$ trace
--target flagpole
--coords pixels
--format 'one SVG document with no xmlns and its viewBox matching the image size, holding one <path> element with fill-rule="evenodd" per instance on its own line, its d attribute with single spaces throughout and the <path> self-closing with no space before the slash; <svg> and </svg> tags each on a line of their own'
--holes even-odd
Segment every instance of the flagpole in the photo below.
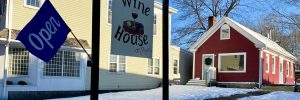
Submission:
<svg viewBox="0 0 300 100">
<path fill-rule="evenodd" d="M 169 0 L 163 0 L 163 100 L 169 100 L 169 15 L 168 17 L 169 13 Z"/>
<path fill-rule="evenodd" d="M 75 39 L 79 44 L 84 51 L 87 55 L 89 58 L 89 59 L 93 59 L 92 58 L 88 53 L 79 40 L 71 30 L 71 33 Z"/>
<path fill-rule="evenodd" d="M 5 100 L 9 97 L 7 97 L 8 95 L 6 83 L 7 77 L 7 71 L 9 56 L 8 58 L 9 54 L 9 45 L 11 40 L 12 24 L 11 20 L 13 19 L 11 19 L 12 15 L 12 4 L 13 0 L 7 0 L 6 3 L 7 7 L 6 5 L 6 23 L 8 30 L 7 43 L 5 47 L 5 57 L 4 68 L 3 72 L 4 70 L 3 87 L 2 95 L 3 97 L 1 98 Z"/>
<path fill-rule="evenodd" d="M 100 47 L 100 6 L 101 0 L 93 0 L 92 5 L 92 60 L 91 77 L 91 93 L 90 100 L 98 100 L 99 82 L 99 65 Z"/>
</svg>

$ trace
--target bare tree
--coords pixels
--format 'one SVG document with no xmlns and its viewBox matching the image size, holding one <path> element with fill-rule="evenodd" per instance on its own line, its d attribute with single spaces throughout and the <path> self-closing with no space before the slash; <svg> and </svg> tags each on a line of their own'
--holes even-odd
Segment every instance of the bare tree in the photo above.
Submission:
<svg viewBox="0 0 300 100">
<path fill-rule="evenodd" d="M 299 58 L 300 58 L 300 40 L 299 42 L 300 36 L 300 13 L 298 12 L 293 12 L 285 11 L 287 10 L 282 11 L 277 7 L 272 7 L 273 12 L 279 17 L 283 19 L 280 21 L 275 21 L 278 23 L 275 23 L 284 26 L 288 26 L 288 28 L 285 28 L 289 30 L 289 40 L 291 41 L 288 48 L 285 49 L 287 49 L 291 52 L 296 56 Z M 293 8 L 300 9 L 300 0 L 282 0 L 282 3 L 284 3 L 290 7 Z M 288 7 L 287 9 L 289 9 Z"/>
<path fill-rule="evenodd" d="M 182 12 L 185 12 L 180 15 L 179 20 L 184 21 L 185 21 L 184 26 L 183 26 L 176 28 L 173 37 L 174 38 L 173 43 L 177 44 L 182 46 L 183 45 L 188 47 L 197 40 L 199 36 L 200 36 L 207 30 L 208 30 L 207 18 L 210 16 L 214 16 L 218 18 L 225 16 L 229 16 L 234 9 L 238 6 L 240 5 L 240 0 L 174 0 L 177 5 L 178 9 Z"/>
</svg>

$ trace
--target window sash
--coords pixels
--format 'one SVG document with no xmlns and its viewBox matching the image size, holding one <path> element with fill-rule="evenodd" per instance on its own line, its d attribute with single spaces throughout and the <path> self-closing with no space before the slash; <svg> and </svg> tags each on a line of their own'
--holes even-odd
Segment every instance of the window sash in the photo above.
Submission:
<svg viewBox="0 0 300 100">
<path fill-rule="evenodd" d="M 157 29 L 156 25 L 157 21 L 157 15 L 154 15 L 153 28 L 153 35 L 157 35 L 157 32 L 156 34 L 157 31 L 156 32 Z"/>
<path fill-rule="evenodd" d="M 156 58 L 151 58 L 153 59 L 148 59 L 148 67 L 147 71 L 148 69 L 147 73 L 150 74 L 152 74 L 159 75 L 160 71 L 159 73 L 160 69 L 159 67 L 160 65 L 160 60 Z"/>
<path fill-rule="evenodd" d="M 266 55 L 266 72 L 269 73 L 269 66 L 270 68 L 269 61 L 269 55 Z"/>
<path fill-rule="evenodd" d="M 176 59 L 174 60 L 173 61 L 173 65 L 174 67 L 173 72 L 174 74 L 178 74 L 178 60 Z"/>
<path fill-rule="evenodd" d="M 50 76 L 57 77 L 80 77 L 80 63 L 79 56 L 80 58 L 80 53 L 71 51 L 58 51 L 54 57 L 47 63 L 44 63 L 43 72 L 43 76 L 52 77 Z"/>
<path fill-rule="evenodd" d="M 218 70 L 220 73 L 245 73 L 246 71 L 246 53 L 222 53 L 224 54 L 219 54 L 219 58 L 217 59 L 219 59 Z M 242 70 L 222 70 L 222 59 L 224 58 L 221 58 L 226 56 L 234 56 L 234 58 L 239 56 L 240 58 L 238 59 L 242 60 L 243 63 L 241 63 L 243 66 L 238 65 L 239 69 L 242 68 Z M 234 66 L 232 67 L 236 67 L 238 66 Z M 241 62 L 240 60 L 239 62 Z M 241 58 L 242 57 L 244 58 Z"/>
<path fill-rule="evenodd" d="M 272 73 L 275 74 L 276 73 L 275 70 L 276 66 L 275 68 L 275 57 L 272 57 Z"/>
<path fill-rule="evenodd" d="M 153 74 L 153 59 L 148 59 L 148 74 Z"/>
<path fill-rule="evenodd" d="M 160 60 L 158 59 L 154 59 L 154 74 L 159 75 L 159 72 L 160 68 L 159 70 Z"/>
<path fill-rule="evenodd" d="M 39 7 L 40 5 L 40 0 L 26 0 L 26 5 L 35 7 Z"/>
<path fill-rule="evenodd" d="M 111 24 L 112 22 L 112 0 L 108 0 L 108 23 Z"/>
<path fill-rule="evenodd" d="M 26 76 L 28 75 L 29 67 L 29 52 L 24 48 L 9 48 L 9 58 L 8 75 L 11 76 Z"/>
<path fill-rule="evenodd" d="M 287 76 L 289 76 L 289 69 L 290 65 L 289 67 L 289 62 L 287 62 L 287 67 L 286 65 L 287 69 L 286 67 Z"/>
<path fill-rule="evenodd" d="M 112 55 L 111 53 L 110 57 L 109 72 L 126 72 L 126 67 L 127 63 L 126 65 L 127 60 L 126 62 L 126 56 L 116 55 Z"/>
</svg>

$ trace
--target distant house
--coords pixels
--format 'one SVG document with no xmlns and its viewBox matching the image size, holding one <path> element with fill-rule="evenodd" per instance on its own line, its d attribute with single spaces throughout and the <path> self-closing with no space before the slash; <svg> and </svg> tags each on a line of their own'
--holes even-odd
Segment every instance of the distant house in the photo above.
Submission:
<svg viewBox="0 0 300 100">
<path fill-rule="evenodd" d="M 251 84 L 294 84 L 294 80 L 295 76 L 294 74 L 295 70 L 294 69 L 297 58 L 278 45 L 277 43 L 262 35 L 253 31 L 250 29 L 242 25 L 227 17 L 223 17 L 215 24 L 211 24 L 211 28 L 200 37 L 197 41 L 190 49 L 194 56 L 193 74 L 193 78 L 196 79 L 206 80 L 206 72 L 208 68 L 212 67 L 216 68 L 216 81 L 219 83 L 228 83 Z M 216 19 L 212 17 L 209 23 L 214 23 L 213 19 Z M 206 63 L 210 61 L 210 59 L 212 63 Z"/>
</svg>

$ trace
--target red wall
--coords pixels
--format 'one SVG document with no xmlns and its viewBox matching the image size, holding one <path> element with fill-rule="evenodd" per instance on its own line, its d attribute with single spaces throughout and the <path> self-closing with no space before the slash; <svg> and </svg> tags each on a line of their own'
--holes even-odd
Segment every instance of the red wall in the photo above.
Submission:
<svg viewBox="0 0 300 100">
<path fill-rule="evenodd" d="M 274 55 L 266 52 L 263 52 L 263 84 L 279 84 L 279 68 L 280 60 L 278 55 Z M 294 69 L 291 65 L 292 63 L 288 61 L 285 59 L 283 59 L 283 83 L 286 84 L 293 84 L 294 82 Z M 269 73 L 267 73 L 266 68 L 267 67 L 266 64 L 266 57 L 267 53 L 269 56 L 269 63 L 270 65 L 269 69 Z M 273 67 L 272 66 L 272 57 L 275 56 L 275 72 L 273 75 L 272 71 Z M 291 71 L 289 76 L 287 76 L 287 62 L 291 63 L 290 64 L 289 72 L 291 69 L 293 73 L 292 75 L 291 73 Z"/>
<path fill-rule="evenodd" d="M 218 73 L 217 71 L 217 81 L 222 82 L 258 82 L 259 72 L 259 50 L 255 47 L 254 43 L 253 43 L 242 35 L 232 28 L 231 27 L 230 34 L 230 39 L 228 40 L 220 40 L 220 30 L 216 31 L 216 33 L 214 34 L 200 47 L 198 49 L 195 53 L 195 78 L 200 77 L 201 79 L 202 71 L 202 54 L 215 54 L 214 64 L 217 70 L 218 70 L 218 54 L 221 53 L 229 53 L 246 52 L 246 73 Z"/>
</svg>

